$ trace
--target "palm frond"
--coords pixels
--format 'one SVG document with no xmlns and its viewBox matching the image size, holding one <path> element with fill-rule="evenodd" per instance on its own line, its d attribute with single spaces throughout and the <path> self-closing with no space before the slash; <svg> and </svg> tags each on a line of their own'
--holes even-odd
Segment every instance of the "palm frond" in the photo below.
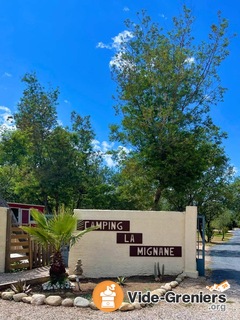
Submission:
<svg viewBox="0 0 240 320">
<path fill-rule="evenodd" d="M 49 220 L 49 230 L 50 230 L 55 234 L 70 234 L 75 230 L 76 222 L 76 218 L 71 215 L 67 213 L 68 214 L 59 215 L 55 216 L 50 222 Z"/>
<path fill-rule="evenodd" d="M 34 222 L 35 220 L 38 226 L 43 228 L 47 228 L 48 222 L 46 216 L 42 213 L 36 209 L 32 208 L 30 210 L 31 217 L 32 216 L 34 220 Z"/>
<path fill-rule="evenodd" d="M 81 231 L 77 234 L 74 234 L 76 227 L 77 222 L 81 224 L 83 223 L 77 220 L 77 218 L 68 212 L 66 213 L 62 212 L 51 219 L 47 220 L 45 216 L 34 208 L 31 212 L 32 216 L 36 222 L 37 226 L 30 227 L 24 226 L 21 227 L 24 231 L 28 233 L 37 241 L 46 247 L 50 244 L 53 246 L 55 251 L 60 251 L 63 245 L 68 245 L 73 246 L 83 235 L 91 231 L 98 229 L 98 226 L 93 226 L 85 229 Z"/>
<path fill-rule="evenodd" d="M 76 235 L 72 236 L 70 240 L 70 247 L 74 245 L 77 241 L 79 241 L 82 236 L 87 233 L 91 231 L 95 230 L 99 228 L 99 226 L 91 226 L 93 227 L 89 227 L 81 231 Z"/>
<path fill-rule="evenodd" d="M 44 229 L 40 227 L 32 227 L 22 226 L 21 229 L 29 234 L 32 238 L 46 247 L 49 244 L 54 245 L 52 246 L 56 247 L 56 238 L 54 238 L 52 234 L 49 233 L 47 229 Z"/>
</svg>

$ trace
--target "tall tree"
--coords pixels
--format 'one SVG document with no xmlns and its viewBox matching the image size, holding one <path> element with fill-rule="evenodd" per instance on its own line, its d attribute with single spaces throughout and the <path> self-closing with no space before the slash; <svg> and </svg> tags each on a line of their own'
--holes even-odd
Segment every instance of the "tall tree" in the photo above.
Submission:
<svg viewBox="0 0 240 320">
<path fill-rule="evenodd" d="M 141 21 L 138 25 L 131 21 L 125 22 L 129 30 L 130 37 L 122 39 L 120 52 L 116 54 L 112 67 L 113 77 L 117 84 L 117 100 L 116 111 L 122 115 L 121 125 L 111 125 L 111 139 L 131 146 L 134 159 L 151 178 L 156 188 L 152 208 L 157 209 L 163 190 L 170 187 L 178 191 L 199 178 L 212 164 L 213 151 L 225 135 L 214 124 L 209 114 L 210 106 L 222 100 L 225 89 L 221 86 L 218 72 L 218 67 L 228 54 L 228 40 L 225 34 L 229 23 L 218 14 L 218 24 L 213 24 L 207 42 L 201 42 L 197 44 L 193 36 L 192 27 L 194 19 L 190 10 L 184 6 L 182 14 L 178 17 L 173 18 L 173 31 L 165 32 L 158 24 L 152 23 L 150 17 L 146 16 L 145 12 L 139 17 Z"/>
<path fill-rule="evenodd" d="M 35 73 L 27 73 L 22 79 L 26 86 L 22 96 L 18 105 L 18 110 L 14 116 L 17 130 L 23 135 L 26 140 L 25 149 L 28 155 L 24 158 L 28 160 L 24 167 L 27 172 L 26 176 L 31 176 L 30 179 L 37 180 L 37 184 L 39 191 L 39 195 L 48 210 L 49 210 L 48 195 L 44 187 L 44 179 L 45 179 L 43 171 L 46 166 L 46 156 L 48 152 L 47 141 L 57 124 L 57 116 L 56 107 L 59 93 L 58 89 L 53 90 L 53 89 L 46 90 L 40 83 Z"/>
<path fill-rule="evenodd" d="M 48 212 L 54 211 L 58 212 L 62 204 L 69 208 L 92 207 L 95 195 L 99 195 L 98 184 L 104 184 L 104 176 L 101 172 L 101 156 L 93 151 L 92 141 L 95 136 L 90 121 L 90 117 L 82 117 L 74 112 L 72 114 L 72 128 L 65 128 L 58 125 L 56 108 L 59 91 L 51 89 L 46 90 L 39 82 L 35 74 L 26 74 L 23 78 L 26 87 L 20 100 L 17 111 L 15 115 L 16 125 L 16 131 L 5 132 L 0 142 L 1 146 L 0 151 L 0 175 L 11 188 L 11 190 L 7 190 L 0 182 L 0 189 L 9 198 L 13 201 L 19 201 L 44 204 Z M 96 201 L 94 206 L 98 207 Z M 7 174 L 11 172 L 11 176 Z"/>
</svg>

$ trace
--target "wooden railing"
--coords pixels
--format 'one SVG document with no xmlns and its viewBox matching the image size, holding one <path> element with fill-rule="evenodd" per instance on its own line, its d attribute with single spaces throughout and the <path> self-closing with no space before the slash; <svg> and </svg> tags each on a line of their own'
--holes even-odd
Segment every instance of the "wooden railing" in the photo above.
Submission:
<svg viewBox="0 0 240 320">
<path fill-rule="evenodd" d="M 23 232 L 24 231 L 17 227 L 11 227 L 10 232 L 8 244 L 8 249 L 6 246 L 6 263 L 5 267 L 7 273 L 8 272 L 18 269 L 32 269 L 31 245 L 31 241 L 29 235 Z"/>
<path fill-rule="evenodd" d="M 17 227 L 13 227 L 9 221 L 7 228 L 6 251 L 5 268 L 5 272 L 10 272 L 23 269 L 30 269 L 49 265 L 51 261 L 51 256 L 53 252 L 53 248 L 50 246 L 46 248 L 39 244 L 35 241 L 31 239 L 29 235 L 22 230 L 21 228 Z"/>
</svg>

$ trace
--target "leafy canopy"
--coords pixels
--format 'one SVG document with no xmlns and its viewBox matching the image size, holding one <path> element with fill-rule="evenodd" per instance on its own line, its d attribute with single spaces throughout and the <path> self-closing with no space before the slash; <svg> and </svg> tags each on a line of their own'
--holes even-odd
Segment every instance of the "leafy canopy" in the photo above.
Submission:
<svg viewBox="0 0 240 320">
<path fill-rule="evenodd" d="M 212 24 L 207 42 L 202 41 L 197 44 L 192 32 L 194 19 L 190 10 L 184 6 L 182 14 L 178 17 L 173 18 L 173 29 L 167 32 L 157 24 L 152 22 L 150 17 L 144 12 L 139 16 L 140 24 L 127 20 L 126 24 L 131 35 L 128 39 L 123 38 L 120 46 L 121 50 L 116 55 L 112 70 L 113 77 L 117 84 L 116 110 L 121 116 L 121 125 L 111 125 L 111 138 L 132 147 L 132 157 L 142 168 L 157 186 L 157 195 L 155 203 L 159 201 L 161 192 L 166 188 L 171 187 L 178 191 L 200 177 L 211 166 L 214 155 L 224 151 L 220 146 L 225 135 L 213 122 L 210 116 L 210 107 L 222 100 L 225 89 L 221 85 L 220 77 L 217 72 L 220 65 L 229 53 L 227 48 L 229 42 L 226 36 L 228 22 L 218 14 L 218 24 Z"/>
</svg>

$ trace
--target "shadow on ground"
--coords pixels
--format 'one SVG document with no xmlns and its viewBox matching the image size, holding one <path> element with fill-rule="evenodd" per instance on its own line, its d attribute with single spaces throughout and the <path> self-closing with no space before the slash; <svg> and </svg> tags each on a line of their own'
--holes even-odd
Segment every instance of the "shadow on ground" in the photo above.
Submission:
<svg viewBox="0 0 240 320">
<path fill-rule="evenodd" d="M 240 271 L 238 271 L 231 269 L 221 270 L 223 269 L 216 269 L 211 271 L 210 280 L 215 283 L 219 283 L 225 280 L 226 280 L 230 283 L 240 285 Z"/>
</svg>

